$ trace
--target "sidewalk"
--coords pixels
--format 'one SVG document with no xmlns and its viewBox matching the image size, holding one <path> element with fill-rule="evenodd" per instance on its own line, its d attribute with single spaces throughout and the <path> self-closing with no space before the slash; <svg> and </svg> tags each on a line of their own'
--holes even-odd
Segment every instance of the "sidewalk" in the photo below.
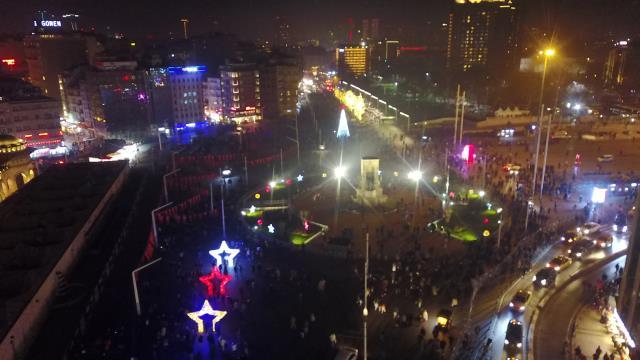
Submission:
<svg viewBox="0 0 640 360">
<path fill-rule="evenodd" d="M 574 355 L 574 349 L 579 345 L 583 353 L 590 360 L 599 345 L 602 352 L 601 358 L 606 354 L 612 354 L 614 351 L 614 345 L 612 341 L 611 335 L 608 331 L 606 325 L 600 322 L 600 314 L 593 308 L 589 306 L 584 306 L 580 308 L 575 319 L 575 327 L 570 343 L 571 351 L 569 357 L 571 359 L 577 359 Z"/>
</svg>

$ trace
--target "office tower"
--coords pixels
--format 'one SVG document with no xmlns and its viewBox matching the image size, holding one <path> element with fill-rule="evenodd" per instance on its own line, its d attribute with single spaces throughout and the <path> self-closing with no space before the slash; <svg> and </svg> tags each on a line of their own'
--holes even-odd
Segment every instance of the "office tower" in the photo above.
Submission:
<svg viewBox="0 0 640 360">
<path fill-rule="evenodd" d="M 203 85 L 207 69 L 205 66 L 188 66 L 184 67 L 170 67 L 167 69 L 168 73 L 168 77 L 171 89 L 173 108 L 173 118 L 177 127 L 191 123 L 200 122 L 205 120 L 203 94 Z"/>
<path fill-rule="evenodd" d="M 276 38 L 275 45 L 279 47 L 290 47 L 292 43 L 291 42 L 291 25 L 287 22 L 285 18 L 281 16 L 276 16 Z"/>
<path fill-rule="evenodd" d="M 502 71 L 514 67 L 517 59 L 516 46 L 517 17 L 516 7 L 512 0 L 455 0 L 449 15 L 448 26 L 447 68 L 455 73 L 468 71 L 473 68 L 481 68 L 492 72 Z"/>
<path fill-rule="evenodd" d="M 615 43 L 613 47 L 609 50 L 604 67 L 604 87 L 611 89 L 624 89 L 626 90 L 637 89 L 640 80 L 640 76 L 636 70 L 640 65 L 640 51 L 635 41 L 627 40 L 622 40 Z"/>
<path fill-rule="evenodd" d="M 361 45 L 357 46 L 343 46 L 336 49 L 336 65 L 339 77 L 347 77 L 352 76 L 357 78 L 365 75 L 369 70 L 369 48 L 365 45 Z"/>
</svg>

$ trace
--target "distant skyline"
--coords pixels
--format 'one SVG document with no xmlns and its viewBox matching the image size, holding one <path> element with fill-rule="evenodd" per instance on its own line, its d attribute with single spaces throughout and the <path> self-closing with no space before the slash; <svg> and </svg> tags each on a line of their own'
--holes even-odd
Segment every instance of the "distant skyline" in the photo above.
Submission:
<svg viewBox="0 0 640 360">
<path fill-rule="evenodd" d="M 13 1 L 10 6 L 3 6 L 0 33 L 27 33 L 37 10 L 45 10 L 58 15 L 68 12 L 78 12 L 81 16 L 81 23 L 85 25 L 95 25 L 98 32 L 122 32 L 129 37 L 138 38 L 150 35 L 159 38 L 166 38 L 170 32 L 179 37 L 182 32 L 180 18 L 186 17 L 190 19 L 190 34 L 197 34 L 215 31 L 234 33 L 246 39 L 272 39 L 274 32 L 274 17 L 280 15 L 285 16 L 291 23 L 294 40 L 326 37 L 327 32 L 348 18 L 379 17 L 383 28 L 390 26 L 396 28 L 404 25 L 418 30 L 429 21 L 445 21 L 452 2 L 448 0 L 402 0 L 398 1 L 376 0 L 297 0 L 254 0 L 214 1 L 190 0 L 173 1 L 163 0 L 122 0 L 100 1 L 70 0 L 35 0 L 26 2 Z M 556 29 L 570 41 L 599 36 L 637 33 L 639 29 L 636 19 L 640 17 L 640 0 L 524 0 L 516 2 L 523 11 L 522 17 L 525 24 L 541 26 L 547 30 Z M 419 36 L 429 37 L 426 33 Z"/>
</svg>

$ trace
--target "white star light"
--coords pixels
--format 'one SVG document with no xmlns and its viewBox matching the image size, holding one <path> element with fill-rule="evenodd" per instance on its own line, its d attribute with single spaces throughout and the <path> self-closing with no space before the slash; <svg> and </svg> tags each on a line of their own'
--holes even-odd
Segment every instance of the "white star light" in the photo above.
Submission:
<svg viewBox="0 0 640 360">
<path fill-rule="evenodd" d="M 275 227 L 271 224 L 269 224 L 268 227 L 268 232 L 273 234 L 274 232 L 275 234 Z"/>
<path fill-rule="evenodd" d="M 232 249 L 228 247 L 227 243 L 223 240 L 220 246 L 217 250 L 213 250 L 209 251 L 209 254 L 216 259 L 216 266 L 223 264 L 222 253 L 228 254 L 226 258 L 227 259 L 227 263 L 229 267 L 233 267 L 233 260 L 240 250 L 238 249 Z"/>
<path fill-rule="evenodd" d="M 253 204 L 249 209 L 250 213 L 254 213 L 256 210 L 256 208 Z"/>
<path fill-rule="evenodd" d="M 303 180 L 303 175 L 299 174 L 296 179 L 297 179 L 298 182 L 302 182 Z"/>
</svg>

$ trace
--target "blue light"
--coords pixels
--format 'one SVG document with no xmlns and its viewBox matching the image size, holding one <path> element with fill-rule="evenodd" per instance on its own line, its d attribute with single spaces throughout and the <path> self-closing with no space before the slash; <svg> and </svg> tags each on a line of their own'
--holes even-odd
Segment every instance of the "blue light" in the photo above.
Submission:
<svg viewBox="0 0 640 360">
<path fill-rule="evenodd" d="M 185 126 L 189 128 L 195 128 L 196 126 L 196 124 L 194 123 L 187 123 Z"/>
<path fill-rule="evenodd" d="M 168 67 L 167 70 L 170 74 L 174 74 L 191 73 L 205 72 L 207 71 L 207 67 L 205 66 L 199 65 L 197 66 L 175 67 Z"/>
</svg>

